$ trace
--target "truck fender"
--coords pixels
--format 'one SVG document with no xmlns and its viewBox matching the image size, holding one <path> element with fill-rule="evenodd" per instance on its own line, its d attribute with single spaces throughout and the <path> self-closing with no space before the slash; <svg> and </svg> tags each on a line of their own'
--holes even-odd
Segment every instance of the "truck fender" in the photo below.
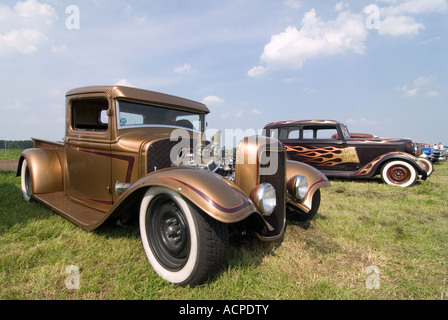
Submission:
<svg viewBox="0 0 448 320">
<path fill-rule="evenodd" d="M 258 212 L 257 208 L 247 196 L 237 187 L 232 185 L 220 176 L 205 170 L 176 167 L 172 167 L 154 172 L 142 178 L 132 185 L 111 208 L 111 212 L 125 203 L 127 198 L 133 199 L 133 194 L 139 194 L 140 199 L 148 188 L 155 186 L 165 187 L 178 193 L 214 219 L 224 223 L 234 223 L 243 220 L 253 213 Z"/>
<path fill-rule="evenodd" d="M 300 162 L 291 160 L 287 160 L 286 181 L 289 182 L 291 178 L 297 175 L 303 175 L 307 177 L 308 183 L 308 192 L 304 199 L 300 202 L 294 201 L 292 199 L 293 195 L 288 196 L 288 202 L 298 207 L 306 213 L 310 211 L 312 207 L 312 202 L 314 194 L 319 188 L 331 186 L 331 184 L 326 176 L 322 172 L 315 168 L 307 164 Z"/>
<path fill-rule="evenodd" d="M 61 162 L 57 153 L 56 150 L 31 148 L 22 152 L 18 165 L 17 176 L 21 176 L 21 168 L 24 160 L 26 159 L 29 167 L 32 190 L 33 194 L 52 193 L 52 192 L 63 191 L 63 175 Z"/>
</svg>

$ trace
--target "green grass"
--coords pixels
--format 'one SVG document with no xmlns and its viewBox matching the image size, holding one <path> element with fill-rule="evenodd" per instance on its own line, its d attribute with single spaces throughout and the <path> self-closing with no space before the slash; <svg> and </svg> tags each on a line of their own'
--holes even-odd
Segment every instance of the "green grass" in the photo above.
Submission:
<svg viewBox="0 0 448 320">
<path fill-rule="evenodd" d="M 0 152 L 0 160 L 18 160 L 23 150 L 21 149 L 6 149 L 8 150 L 1 149 Z"/>
<path fill-rule="evenodd" d="M 236 300 L 253 299 L 419 299 L 430 300 L 448 299 L 448 162 L 435 166 L 436 171 L 427 181 L 419 182 L 414 187 L 403 189 L 385 185 L 378 180 L 352 181 L 332 180 L 332 187 L 323 189 L 321 209 L 310 223 L 289 222 L 283 241 L 264 243 L 249 238 L 242 246 L 231 245 L 223 271 L 206 284 L 195 288 L 183 288 L 172 285 L 159 278 L 150 267 L 142 247 L 136 222 L 125 230 L 108 224 L 93 232 L 86 232 L 38 203 L 27 204 L 21 199 L 20 180 L 12 173 L 0 173 L 0 299 L 232 299 Z M 69 275 L 65 271 L 70 264 L 80 267 L 80 290 L 67 290 L 65 282 Z M 367 266 L 376 265 L 379 270 L 379 289 L 367 289 L 366 282 L 371 275 L 366 273 Z"/>
</svg>

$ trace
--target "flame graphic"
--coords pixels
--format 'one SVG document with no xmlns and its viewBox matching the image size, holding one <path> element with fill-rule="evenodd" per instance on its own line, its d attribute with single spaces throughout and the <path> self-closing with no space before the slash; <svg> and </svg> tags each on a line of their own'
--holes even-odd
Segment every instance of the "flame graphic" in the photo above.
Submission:
<svg viewBox="0 0 448 320">
<path fill-rule="evenodd" d="M 300 157 L 300 161 L 316 166 L 334 166 L 339 164 L 348 163 L 360 163 L 355 147 L 316 147 L 312 146 L 308 147 L 298 146 L 290 146 L 286 145 L 286 151 L 290 153 L 294 157 Z"/>
</svg>

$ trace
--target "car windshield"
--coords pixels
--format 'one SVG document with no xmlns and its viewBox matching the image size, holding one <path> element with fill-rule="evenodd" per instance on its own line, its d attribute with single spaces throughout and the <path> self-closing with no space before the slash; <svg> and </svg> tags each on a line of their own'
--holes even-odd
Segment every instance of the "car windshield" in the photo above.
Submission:
<svg viewBox="0 0 448 320">
<path fill-rule="evenodd" d="M 344 137 L 344 139 L 350 139 L 350 134 L 348 130 L 347 126 L 341 124 L 341 130 Z"/>
<path fill-rule="evenodd" d="M 179 127 L 202 132 L 204 132 L 205 114 L 192 112 L 140 103 L 133 102 L 122 100 L 116 100 L 117 116 L 118 128 L 121 129 L 132 127 L 163 126 Z"/>
</svg>

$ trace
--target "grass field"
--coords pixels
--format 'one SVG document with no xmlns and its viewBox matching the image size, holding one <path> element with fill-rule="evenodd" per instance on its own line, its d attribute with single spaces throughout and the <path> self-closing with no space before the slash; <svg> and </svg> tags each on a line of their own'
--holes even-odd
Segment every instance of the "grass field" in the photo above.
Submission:
<svg viewBox="0 0 448 320">
<path fill-rule="evenodd" d="M 332 180 L 332 187 L 322 189 L 322 203 L 318 215 L 308 224 L 289 221 L 284 240 L 274 243 L 262 243 L 255 239 L 248 239 L 243 245 L 230 247 L 226 264 L 216 277 L 204 285 L 194 288 L 177 287 L 162 280 L 151 269 L 142 247 L 136 222 L 125 230 L 108 223 L 94 232 L 86 232 L 38 203 L 28 204 L 22 200 L 19 178 L 13 173 L 0 173 L 0 299 L 204 299 L 235 300 L 252 299 L 283 300 L 298 299 L 414 299 L 433 300 L 448 299 L 448 162 L 435 165 L 436 172 L 427 180 L 405 189 L 385 185 L 379 180 L 348 181 Z M 79 268 L 79 289 L 68 289 L 65 282 L 75 275 L 67 270 L 70 265 Z"/>
</svg>

